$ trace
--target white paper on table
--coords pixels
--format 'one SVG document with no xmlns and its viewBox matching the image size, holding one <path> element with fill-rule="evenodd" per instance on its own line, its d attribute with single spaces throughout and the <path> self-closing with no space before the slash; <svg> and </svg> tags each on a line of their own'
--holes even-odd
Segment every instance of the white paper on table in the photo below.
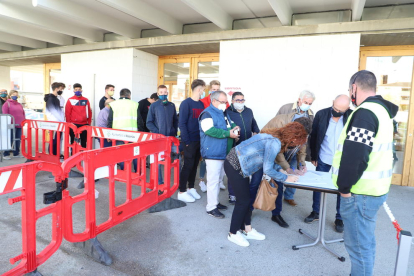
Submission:
<svg viewBox="0 0 414 276">
<path fill-rule="evenodd" d="M 299 176 L 299 180 L 296 182 L 284 182 L 286 183 L 293 184 L 297 184 L 302 186 L 306 186 L 324 189 L 337 190 L 337 187 L 333 184 L 332 179 L 332 174 L 329 172 L 312 171 L 308 171 L 305 175 L 301 176 Z"/>
</svg>

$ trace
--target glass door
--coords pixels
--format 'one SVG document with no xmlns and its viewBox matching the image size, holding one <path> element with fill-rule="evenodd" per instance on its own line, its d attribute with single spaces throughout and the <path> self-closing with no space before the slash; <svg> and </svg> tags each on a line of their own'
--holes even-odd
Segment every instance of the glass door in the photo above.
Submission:
<svg viewBox="0 0 414 276">
<path fill-rule="evenodd" d="M 410 118 L 414 107 L 412 94 L 413 86 L 414 49 L 410 51 L 402 51 L 385 49 L 383 50 L 379 47 L 369 47 L 368 51 L 361 48 L 360 70 L 366 69 L 374 73 L 377 79 L 377 94 L 397 105 L 400 109 L 394 119 L 394 139 L 393 156 L 394 160 L 393 177 L 393 184 L 414 186 L 414 171 L 410 176 L 410 172 L 414 167 L 414 161 L 410 161 L 413 154 L 413 142 L 414 118 Z"/>
<path fill-rule="evenodd" d="M 210 57 L 206 57 L 196 58 L 195 60 L 195 64 L 194 68 L 195 68 L 194 74 L 196 78 L 204 80 L 206 84 L 205 95 L 203 96 L 208 96 L 208 94 L 210 90 L 209 83 L 213 80 L 219 80 L 219 57 L 217 56 L 212 56 Z"/>
</svg>

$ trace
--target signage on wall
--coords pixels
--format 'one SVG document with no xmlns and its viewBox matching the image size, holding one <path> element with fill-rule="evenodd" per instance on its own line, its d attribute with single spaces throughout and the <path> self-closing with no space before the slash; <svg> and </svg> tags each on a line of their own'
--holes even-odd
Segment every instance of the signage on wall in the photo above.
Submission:
<svg viewBox="0 0 414 276">
<path fill-rule="evenodd" d="M 225 92 L 230 96 L 234 95 L 232 94 L 236 92 L 241 92 L 241 87 L 240 87 L 234 86 L 236 87 L 224 87 L 224 92 Z"/>
</svg>

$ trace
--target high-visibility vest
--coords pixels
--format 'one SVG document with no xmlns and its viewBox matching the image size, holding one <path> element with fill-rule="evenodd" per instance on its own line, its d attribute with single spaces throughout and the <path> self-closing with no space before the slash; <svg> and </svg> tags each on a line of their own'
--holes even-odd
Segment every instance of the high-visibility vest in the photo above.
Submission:
<svg viewBox="0 0 414 276">
<path fill-rule="evenodd" d="M 114 101 L 109 104 L 113 111 L 113 119 L 112 128 L 115 129 L 126 130 L 137 131 L 137 115 L 138 103 L 134 101 L 127 99 L 119 99 L 121 100 Z"/>
<path fill-rule="evenodd" d="M 352 118 L 356 111 L 362 108 L 372 111 L 378 119 L 379 124 L 377 133 L 375 138 L 373 138 L 372 151 L 369 156 L 368 166 L 357 183 L 351 187 L 351 193 L 373 196 L 381 196 L 388 193 L 391 182 L 393 170 L 393 156 L 392 152 L 393 140 L 393 121 L 390 117 L 387 110 L 380 104 L 372 102 L 367 102 L 360 105 L 350 116 L 340 136 L 336 151 L 334 157 L 332 167 L 332 176 L 333 182 L 337 187 L 337 182 L 342 154 L 343 144 L 349 135 L 352 139 L 357 139 L 363 143 L 368 143 L 364 138 L 374 133 L 359 133 L 357 129 L 353 127 L 348 131 L 347 131 L 349 123 L 352 121 Z M 358 138 L 353 138 L 351 137 L 360 137 Z"/>
</svg>

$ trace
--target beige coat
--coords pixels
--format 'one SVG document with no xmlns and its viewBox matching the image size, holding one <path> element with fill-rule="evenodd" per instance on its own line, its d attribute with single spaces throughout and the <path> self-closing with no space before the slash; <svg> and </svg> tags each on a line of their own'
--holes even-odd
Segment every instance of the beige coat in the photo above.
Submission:
<svg viewBox="0 0 414 276">
<path fill-rule="evenodd" d="M 262 130 L 269 128 L 279 128 L 283 127 L 289 123 L 293 121 L 292 120 L 295 114 L 295 112 L 293 112 L 289 114 L 284 114 L 278 115 L 276 116 L 272 119 L 264 126 Z M 279 153 L 276 158 L 275 162 L 281 166 L 284 170 L 286 170 L 290 168 L 289 162 L 285 159 L 284 154 L 283 152 L 279 152 Z M 303 145 L 297 154 L 298 164 L 300 163 L 305 164 L 306 154 L 306 150 L 307 146 Z"/>
</svg>

